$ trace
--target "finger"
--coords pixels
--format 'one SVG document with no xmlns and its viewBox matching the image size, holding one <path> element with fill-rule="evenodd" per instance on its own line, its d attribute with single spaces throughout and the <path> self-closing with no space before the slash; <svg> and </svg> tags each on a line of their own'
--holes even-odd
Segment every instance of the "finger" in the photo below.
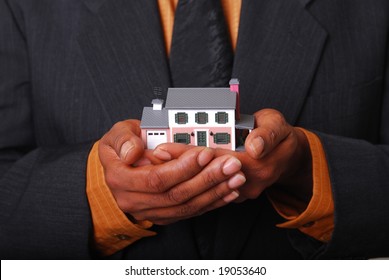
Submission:
<svg viewBox="0 0 389 280">
<path fill-rule="evenodd" d="M 217 197 L 221 197 L 232 190 L 241 186 L 245 181 L 244 175 L 240 171 L 242 164 L 236 158 L 229 156 L 223 156 L 213 160 L 199 173 L 190 179 L 168 190 L 165 194 L 166 205 L 177 205 L 182 204 L 201 194 L 210 190 Z M 226 181 L 228 180 L 227 184 L 222 185 L 223 189 L 213 188 L 216 186 Z"/>
<path fill-rule="evenodd" d="M 212 149 L 201 147 L 195 147 L 185 153 L 177 159 L 172 160 L 159 165 L 149 165 L 135 168 L 130 166 L 121 165 L 115 166 L 115 169 L 111 168 L 106 171 L 105 178 L 111 189 L 128 191 L 133 192 L 140 192 L 161 193 L 165 192 L 172 187 L 193 177 L 201 171 L 214 157 L 214 152 Z"/>
<path fill-rule="evenodd" d="M 171 207 L 166 207 L 148 210 L 137 213 L 132 214 L 135 218 L 141 220 L 146 219 L 158 224 L 168 224 L 180 220 L 187 219 L 191 217 L 200 215 L 204 213 L 224 206 L 230 203 L 235 200 L 239 197 L 239 190 L 230 190 L 226 192 L 217 193 L 216 189 L 218 188 L 225 189 L 229 189 L 226 186 L 227 182 L 222 182 L 217 188 L 210 190 L 194 198 L 186 203 Z"/>
<path fill-rule="evenodd" d="M 226 203 L 228 203 L 235 199 L 236 199 L 234 191 L 237 191 L 246 181 L 243 173 L 239 172 L 230 178 L 202 192 L 201 188 L 196 188 L 188 191 L 187 186 L 176 186 L 182 190 L 172 191 L 162 194 L 131 192 L 122 193 L 119 195 L 115 195 L 119 207 L 123 211 L 132 215 L 149 210 L 152 211 L 159 208 L 164 208 L 182 205 L 191 200 L 196 201 L 202 201 L 197 205 L 193 205 L 194 209 L 196 207 L 200 209 L 204 207 L 204 205 L 213 204 L 214 201 L 222 199 Z M 194 200 L 195 197 L 200 197 L 201 199 Z M 189 192 L 193 190 L 193 194 Z"/>
<path fill-rule="evenodd" d="M 140 129 L 139 124 L 141 123 L 137 120 L 127 120 L 120 122 L 116 123 L 106 135 L 100 140 L 99 151 L 99 155 L 102 163 L 104 167 L 108 164 L 114 159 L 119 159 L 127 165 L 132 164 L 140 158 L 144 151 L 144 146 L 143 142 L 139 136 L 140 134 Z"/>
<path fill-rule="evenodd" d="M 255 114 L 256 129 L 251 132 L 246 139 L 245 146 L 246 151 L 252 158 L 257 159 L 262 158 L 268 154 L 281 142 L 288 137 L 292 130 L 292 127 L 287 123 L 285 119 L 281 113 L 275 110 L 271 109 L 263 109 Z"/>
<path fill-rule="evenodd" d="M 238 199 L 240 195 L 238 191 L 232 191 L 224 197 L 222 199 L 218 199 L 211 204 L 212 205 L 207 205 L 201 209 L 197 209 L 192 206 L 192 202 L 182 205 L 175 207 L 169 208 L 165 208 L 154 210 L 149 214 L 153 217 L 149 217 L 155 224 L 164 225 L 169 224 L 175 222 L 179 220 L 187 219 L 192 217 L 201 215 L 205 213 L 227 205 L 228 204 Z M 193 204 L 198 204 L 198 201 L 194 201 Z M 203 199 L 199 198 L 198 200 Z"/>
<path fill-rule="evenodd" d="M 185 152 L 195 147 L 196 146 L 182 144 L 178 143 L 165 143 L 160 145 L 159 145 L 154 149 L 153 154 L 155 157 L 161 160 L 167 161 L 173 159 L 175 159 L 182 155 Z"/>
<path fill-rule="evenodd" d="M 165 161 L 158 158 L 154 156 L 154 154 L 153 150 L 144 150 L 144 155 L 143 153 L 142 157 L 132 164 L 133 167 L 139 167 L 149 165 L 155 165 L 164 163 Z"/>
</svg>

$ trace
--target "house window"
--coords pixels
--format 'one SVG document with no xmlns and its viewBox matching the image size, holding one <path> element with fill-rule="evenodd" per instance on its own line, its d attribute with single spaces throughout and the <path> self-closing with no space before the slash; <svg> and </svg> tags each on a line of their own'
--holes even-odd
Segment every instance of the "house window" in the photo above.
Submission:
<svg viewBox="0 0 389 280">
<path fill-rule="evenodd" d="M 229 144 L 230 142 L 230 134 L 228 133 L 215 133 L 213 137 L 214 137 L 214 143 L 217 144 Z"/>
<path fill-rule="evenodd" d="M 200 124 L 204 124 L 208 123 L 208 114 L 205 112 L 199 112 L 195 114 L 195 119 L 196 123 Z"/>
<path fill-rule="evenodd" d="M 215 121 L 219 124 L 226 124 L 228 121 L 228 113 L 224 112 L 217 112 L 215 115 Z"/>
<path fill-rule="evenodd" d="M 174 142 L 176 143 L 189 144 L 190 142 L 190 134 L 186 133 L 176 133 L 178 134 L 174 134 Z"/>
<path fill-rule="evenodd" d="M 178 124 L 184 124 L 188 123 L 188 114 L 184 112 L 179 112 L 175 114 L 175 122 Z"/>
</svg>

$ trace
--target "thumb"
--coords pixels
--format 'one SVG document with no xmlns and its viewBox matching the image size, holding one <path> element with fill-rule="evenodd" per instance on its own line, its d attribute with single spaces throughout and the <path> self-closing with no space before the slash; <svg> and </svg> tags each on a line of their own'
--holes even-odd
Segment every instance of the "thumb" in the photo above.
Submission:
<svg viewBox="0 0 389 280">
<path fill-rule="evenodd" d="M 255 118 L 256 128 L 250 133 L 246 139 L 245 144 L 245 150 L 251 157 L 255 159 L 259 159 L 264 157 L 276 148 L 283 140 L 287 138 L 292 131 L 292 127 L 287 123 L 283 115 L 279 112 L 275 110 L 271 109 L 263 109 L 254 114 Z"/>
<path fill-rule="evenodd" d="M 100 140 L 99 150 L 102 149 L 111 150 L 110 156 L 122 161 L 124 163 L 128 165 L 135 163 L 142 155 L 144 152 L 144 146 L 143 142 L 140 137 L 140 132 L 139 121 L 135 120 L 128 120 L 116 123 L 106 135 Z M 101 151 L 100 156 L 104 157 L 107 153 L 107 151 Z"/>
</svg>

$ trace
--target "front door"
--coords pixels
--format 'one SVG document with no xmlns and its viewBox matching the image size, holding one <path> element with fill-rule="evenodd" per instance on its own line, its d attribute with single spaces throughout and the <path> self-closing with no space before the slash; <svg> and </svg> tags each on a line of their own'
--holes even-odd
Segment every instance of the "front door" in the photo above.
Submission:
<svg viewBox="0 0 389 280">
<path fill-rule="evenodd" d="M 197 146 L 207 146 L 207 131 L 197 131 Z"/>
</svg>

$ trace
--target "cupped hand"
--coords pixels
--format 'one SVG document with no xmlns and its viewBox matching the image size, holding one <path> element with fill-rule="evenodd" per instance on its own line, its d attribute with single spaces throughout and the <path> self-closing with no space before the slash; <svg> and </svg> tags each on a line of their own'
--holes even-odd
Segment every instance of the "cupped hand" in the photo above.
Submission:
<svg viewBox="0 0 389 280">
<path fill-rule="evenodd" d="M 159 159 L 156 151 L 144 150 L 144 144 L 140 137 L 139 120 L 128 120 L 115 124 L 112 128 L 99 142 L 99 156 L 104 170 L 106 182 L 115 198 L 120 209 L 136 220 L 148 220 L 157 224 L 167 224 L 201 214 L 227 204 L 239 197 L 239 189 L 247 180 L 241 171 L 242 164 L 237 158 L 229 154 L 221 155 L 216 158 L 216 151 L 208 148 L 196 147 L 186 150 L 181 154 L 175 154 L 176 158 L 166 161 Z"/>
<path fill-rule="evenodd" d="M 277 186 L 302 200 L 307 201 L 311 198 L 312 190 L 311 157 L 309 145 L 304 133 L 298 128 L 294 127 L 287 123 L 284 117 L 280 112 L 270 109 L 264 109 L 254 113 L 255 121 L 255 128 L 248 136 L 245 141 L 245 151 L 241 152 L 236 152 L 223 149 L 215 149 L 215 158 L 227 155 L 237 158 L 242 164 L 242 170 L 246 178 L 246 182 L 244 186 L 239 189 L 240 195 L 234 202 L 240 202 L 246 199 L 254 199 L 261 195 L 265 189 L 277 183 Z M 154 155 L 161 160 L 167 159 L 167 154 L 174 158 L 193 148 L 189 146 L 178 146 L 174 144 L 164 144 L 157 147 Z M 158 156 L 161 154 L 166 156 L 164 157 Z"/>
</svg>

